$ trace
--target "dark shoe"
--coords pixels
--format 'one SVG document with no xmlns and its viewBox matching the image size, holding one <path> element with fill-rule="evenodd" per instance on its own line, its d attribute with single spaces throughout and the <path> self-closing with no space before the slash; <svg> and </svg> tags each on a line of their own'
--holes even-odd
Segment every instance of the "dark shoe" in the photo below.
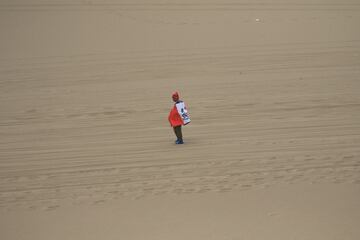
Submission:
<svg viewBox="0 0 360 240">
<path fill-rule="evenodd" d="M 175 141 L 175 144 L 183 144 L 184 143 L 183 140 L 179 140 L 179 139 Z"/>
</svg>

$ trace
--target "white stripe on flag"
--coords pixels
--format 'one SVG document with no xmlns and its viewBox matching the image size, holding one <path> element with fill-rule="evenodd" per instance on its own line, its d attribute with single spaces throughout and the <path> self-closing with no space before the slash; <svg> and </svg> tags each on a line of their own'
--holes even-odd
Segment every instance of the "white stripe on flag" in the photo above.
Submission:
<svg viewBox="0 0 360 240">
<path fill-rule="evenodd" d="M 177 110 L 182 119 L 184 123 L 184 125 L 188 124 L 191 121 L 187 110 L 184 102 L 180 102 L 176 104 Z"/>
</svg>

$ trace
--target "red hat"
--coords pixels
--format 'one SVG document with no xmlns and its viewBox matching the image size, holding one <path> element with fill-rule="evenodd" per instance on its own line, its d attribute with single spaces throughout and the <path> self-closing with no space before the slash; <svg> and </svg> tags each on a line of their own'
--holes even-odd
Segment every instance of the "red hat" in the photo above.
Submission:
<svg viewBox="0 0 360 240">
<path fill-rule="evenodd" d="M 172 95 L 172 99 L 175 101 L 178 101 L 179 100 L 179 96 L 178 92 L 174 92 Z"/>
</svg>

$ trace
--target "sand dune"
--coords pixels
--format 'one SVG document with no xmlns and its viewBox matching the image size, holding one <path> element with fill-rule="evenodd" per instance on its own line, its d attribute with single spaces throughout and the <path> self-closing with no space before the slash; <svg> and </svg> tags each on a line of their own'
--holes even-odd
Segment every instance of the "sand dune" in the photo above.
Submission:
<svg viewBox="0 0 360 240">
<path fill-rule="evenodd" d="M 360 21 L 360 6 L 356 1 L 250 2 L 195 1 L 175 2 L 56 1 L 19 1 L 1 1 L 0 8 L 0 54 L 0 239 L 282 239 L 358 239 L 360 216 L 360 34 L 357 26 Z M 177 89 L 189 107 L 192 123 L 183 129 L 185 145 L 176 147 L 172 130 L 167 121 L 167 115 L 172 105 L 170 94 Z"/>
</svg>

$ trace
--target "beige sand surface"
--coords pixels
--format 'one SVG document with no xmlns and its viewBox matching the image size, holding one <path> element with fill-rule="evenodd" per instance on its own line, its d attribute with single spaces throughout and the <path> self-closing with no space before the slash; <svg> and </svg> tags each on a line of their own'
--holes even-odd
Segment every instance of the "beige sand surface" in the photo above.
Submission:
<svg viewBox="0 0 360 240">
<path fill-rule="evenodd" d="M 350 0 L 282 1 L 278 0 L 256 1 L 164 1 L 126 1 L 98 0 L 90 1 L 0 0 L 0 240 L 77 239 L 135 239 L 254 240 L 263 239 L 356 240 L 360 238 L 360 81 L 360 2 Z M 183 129 L 186 144 L 175 146 L 173 133 L 167 122 L 167 115 L 172 105 L 170 94 L 177 89 L 189 107 L 192 123 Z"/>
</svg>

